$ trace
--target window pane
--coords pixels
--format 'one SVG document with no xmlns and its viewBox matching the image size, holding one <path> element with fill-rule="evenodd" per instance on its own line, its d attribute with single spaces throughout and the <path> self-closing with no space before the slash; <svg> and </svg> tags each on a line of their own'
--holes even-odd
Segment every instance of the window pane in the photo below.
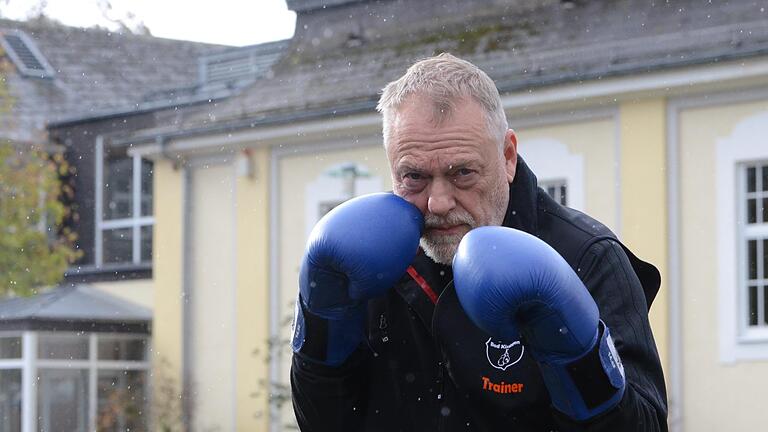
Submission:
<svg viewBox="0 0 768 432">
<path fill-rule="evenodd" d="M 147 402 L 146 371 L 134 371 L 100 370 L 98 374 L 98 401 L 97 432 L 118 432 L 129 431 L 142 432 L 147 430 L 147 416 L 146 412 Z"/>
<path fill-rule="evenodd" d="M 21 358 L 22 354 L 22 337 L 0 337 L 0 359 L 17 359 Z"/>
<path fill-rule="evenodd" d="M 133 261 L 132 253 L 133 251 L 133 246 L 132 242 L 133 234 L 132 228 L 120 228 L 122 229 L 106 230 L 103 231 L 103 263 L 129 263 Z"/>
<path fill-rule="evenodd" d="M 768 324 L 768 286 L 764 286 L 763 289 L 763 323 L 761 324 Z"/>
<path fill-rule="evenodd" d="M 132 204 L 133 161 L 132 158 L 126 155 L 124 149 L 109 149 L 105 158 L 103 170 L 103 218 L 106 220 L 112 219 L 131 218 L 133 209 Z"/>
<path fill-rule="evenodd" d="M 754 167 L 750 167 L 748 168 L 747 169 L 747 192 L 755 192 L 756 190 L 756 168 Z"/>
<path fill-rule="evenodd" d="M 751 224 L 756 223 L 756 200 L 754 199 L 748 199 L 747 202 L 747 223 Z"/>
<path fill-rule="evenodd" d="M 17 369 L 10 369 L 6 370 L 0 370 L 0 430 L 12 432 L 21 432 L 22 393 L 21 390 L 21 370 Z"/>
<path fill-rule="evenodd" d="M 753 326 L 757 325 L 757 286 L 749 286 L 749 300 L 748 298 L 749 305 L 748 314 L 749 312 L 749 325 Z"/>
<path fill-rule="evenodd" d="M 768 279 L 768 239 L 763 239 L 762 257 L 763 261 L 762 276 L 763 279 Z"/>
<path fill-rule="evenodd" d="M 38 380 L 38 398 L 37 402 L 38 432 L 64 431 L 69 432 L 86 432 L 88 421 L 88 370 L 52 369 L 40 369 Z"/>
<path fill-rule="evenodd" d="M 567 201 L 566 196 L 567 190 L 566 185 L 561 185 L 560 188 L 560 204 L 563 205 L 567 205 Z"/>
<path fill-rule="evenodd" d="M 761 222 L 764 223 L 768 223 L 768 198 L 763 198 L 762 201 L 761 208 L 762 218 Z"/>
<path fill-rule="evenodd" d="M 141 229 L 141 262 L 152 262 L 152 226 L 142 226 Z"/>
<path fill-rule="evenodd" d="M 757 244 L 756 240 L 749 240 L 748 243 L 747 261 L 748 271 L 748 279 L 752 280 L 757 279 L 757 249 L 756 251 Z"/>
<path fill-rule="evenodd" d="M 141 216 L 151 216 L 153 213 L 153 201 L 152 197 L 153 189 L 152 191 L 153 183 L 153 165 L 151 161 L 142 159 L 141 167 Z"/>
<path fill-rule="evenodd" d="M 99 336 L 98 341 L 98 360 L 117 360 L 142 361 L 146 359 L 146 339 L 142 337 L 131 338 L 121 337 L 105 337 Z"/>
<path fill-rule="evenodd" d="M 768 191 L 768 165 L 764 165 L 762 168 L 762 191 Z"/>
<path fill-rule="evenodd" d="M 87 336 L 81 335 L 66 334 L 56 335 L 41 335 L 39 336 L 38 349 L 38 358 L 45 359 L 85 360 L 89 358 L 88 354 L 89 350 L 89 341 Z"/>
</svg>

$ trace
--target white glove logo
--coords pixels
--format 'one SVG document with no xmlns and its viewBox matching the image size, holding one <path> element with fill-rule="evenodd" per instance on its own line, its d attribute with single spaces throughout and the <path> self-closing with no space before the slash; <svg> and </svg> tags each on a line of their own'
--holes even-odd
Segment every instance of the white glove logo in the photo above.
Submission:
<svg viewBox="0 0 768 432">
<path fill-rule="evenodd" d="M 494 341 L 490 337 L 486 342 L 486 354 L 490 365 L 496 369 L 505 370 L 509 367 L 519 362 L 522 358 L 524 351 L 524 347 L 519 340 L 509 343 L 501 341 Z"/>
</svg>

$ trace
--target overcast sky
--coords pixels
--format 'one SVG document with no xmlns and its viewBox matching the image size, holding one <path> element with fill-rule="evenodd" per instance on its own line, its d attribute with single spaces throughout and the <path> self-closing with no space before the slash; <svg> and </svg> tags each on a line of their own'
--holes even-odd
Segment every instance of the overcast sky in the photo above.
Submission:
<svg viewBox="0 0 768 432">
<path fill-rule="evenodd" d="M 70 26 L 89 27 L 96 25 L 115 29 L 114 24 L 104 17 L 104 10 L 108 17 L 126 22 L 132 27 L 143 21 L 154 36 L 176 39 L 240 46 L 288 38 L 292 36 L 295 22 L 295 14 L 287 9 L 284 0 L 226 0 L 204 1 L 182 0 L 0 0 L 0 17 L 20 20 L 24 19 L 44 4 L 44 14 Z M 112 9 L 107 11 L 106 4 L 111 4 Z M 132 14 L 136 17 L 131 19 L 128 14 Z"/>
</svg>

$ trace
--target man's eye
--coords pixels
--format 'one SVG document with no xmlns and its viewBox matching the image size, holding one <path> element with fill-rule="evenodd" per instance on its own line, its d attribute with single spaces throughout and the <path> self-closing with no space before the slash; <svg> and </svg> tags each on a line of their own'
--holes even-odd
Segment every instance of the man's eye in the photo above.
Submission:
<svg viewBox="0 0 768 432">
<path fill-rule="evenodd" d="M 474 171 L 470 169 L 466 168 L 462 168 L 458 170 L 457 170 L 456 174 L 459 176 L 466 176 L 471 175 Z"/>
<path fill-rule="evenodd" d="M 417 173 L 406 173 L 404 177 L 409 180 L 421 180 L 424 178 L 421 174 Z"/>
</svg>

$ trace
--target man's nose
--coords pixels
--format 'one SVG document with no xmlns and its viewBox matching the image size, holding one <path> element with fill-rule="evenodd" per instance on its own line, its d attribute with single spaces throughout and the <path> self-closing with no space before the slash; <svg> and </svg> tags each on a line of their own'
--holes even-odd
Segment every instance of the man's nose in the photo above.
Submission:
<svg viewBox="0 0 768 432">
<path fill-rule="evenodd" d="M 439 179 L 435 179 L 432 183 L 428 200 L 428 209 L 430 213 L 437 215 L 447 215 L 455 206 L 455 202 L 453 186 L 449 181 Z"/>
</svg>

